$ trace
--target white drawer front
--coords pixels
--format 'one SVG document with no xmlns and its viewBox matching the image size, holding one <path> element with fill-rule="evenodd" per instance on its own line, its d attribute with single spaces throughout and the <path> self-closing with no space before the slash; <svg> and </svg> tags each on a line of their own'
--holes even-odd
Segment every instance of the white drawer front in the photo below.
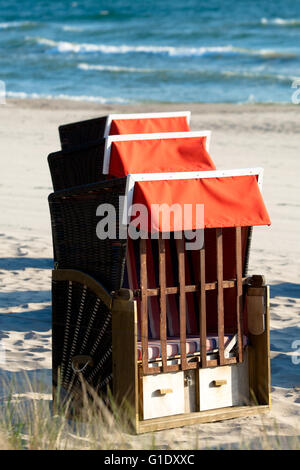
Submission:
<svg viewBox="0 0 300 470">
<path fill-rule="evenodd" d="M 199 375 L 200 411 L 233 406 L 241 406 L 249 403 L 249 387 L 248 364 L 247 358 L 245 358 L 244 363 L 204 369 L 199 369 Z"/>
<path fill-rule="evenodd" d="M 184 413 L 184 373 L 180 371 L 180 372 L 143 376 L 143 418 L 148 419 Z"/>
</svg>

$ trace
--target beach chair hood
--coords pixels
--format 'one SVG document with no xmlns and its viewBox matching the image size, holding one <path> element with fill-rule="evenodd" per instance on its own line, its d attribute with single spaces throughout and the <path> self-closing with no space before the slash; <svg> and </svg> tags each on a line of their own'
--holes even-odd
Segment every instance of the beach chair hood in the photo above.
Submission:
<svg viewBox="0 0 300 470">
<path fill-rule="evenodd" d="M 210 131 L 200 131 L 198 132 L 164 133 L 156 134 L 147 134 L 120 136 L 114 136 L 106 139 L 103 170 L 103 174 L 109 174 L 115 177 L 122 177 L 132 173 L 151 173 L 155 172 L 159 173 L 205 170 L 215 170 L 215 166 L 208 152 L 209 148 L 210 135 Z"/>
<path fill-rule="evenodd" d="M 162 174 L 158 180 L 153 179 L 148 175 L 147 181 L 141 180 L 146 176 L 139 175 L 134 183 L 133 204 L 143 204 L 147 209 L 148 218 L 143 230 L 154 232 L 171 232 L 185 230 L 195 230 L 205 228 L 245 227 L 271 224 L 260 190 L 257 173 L 261 171 L 250 170 L 251 174 L 246 169 L 240 176 L 238 171 L 217 172 L 219 171 L 199 172 L 198 177 L 191 177 L 179 175 L 170 175 L 170 179 L 162 179 Z M 174 216 L 169 218 L 162 217 L 162 211 L 158 209 L 165 207 L 172 208 Z M 130 223 L 135 224 L 135 218 Z M 141 219 L 137 218 L 139 224 Z"/>
<path fill-rule="evenodd" d="M 107 116 L 106 126 L 105 128 L 104 137 L 111 135 L 134 134 L 142 134 L 162 132 L 184 132 L 190 130 L 189 121 L 190 123 L 190 112 L 186 111 L 180 112 L 158 113 L 119 114 L 112 114 Z"/>
</svg>

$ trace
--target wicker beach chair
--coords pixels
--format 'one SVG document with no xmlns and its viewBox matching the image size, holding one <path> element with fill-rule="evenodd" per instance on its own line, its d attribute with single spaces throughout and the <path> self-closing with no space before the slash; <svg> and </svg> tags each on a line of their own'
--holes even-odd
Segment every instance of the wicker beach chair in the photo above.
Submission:
<svg viewBox="0 0 300 470">
<path fill-rule="evenodd" d="M 174 112 L 172 113 L 150 113 L 128 114 L 113 114 L 102 117 L 65 125 L 59 127 L 59 131 L 62 148 L 61 151 L 51 153 L 48 157 L 48 162 L 51 174 L 54 191 L 74 186 L 95 182 L 102 179 L 102 171 L 105 143 L 105 139 L 110 135 L 157 133 L 158 132 L 189 132 L 190 112 Z"/>
<path fill-rule="evenodd" d="M 48 160 L 54 191 L 91 183 L 114 177 L 123 176 L 129 172 L 170 171 L 184 171 L 202 169 L 216 169 L 209 155 L 210 131 L 168 133 L 113 136 L 96 143 L 87 145 L 79 149 L 55 152 L 48 155 Z M 145 151 L 144 141 L 147 141 L 147 146 Z M 167 150 L 167 156 L 162 157 Z"/>
<path fill-rule="evenodd" d="M 209 130 L 200 132 L 155 134 L 122 136 L 114 136 L 107 139 L 101 161 L 102 168 L 99 172 L 99 179 L 102 180 L 108 172 L 110 180 L 106 190 L 107 200 L 103 200 L 102 204 L 109 203 L 111 198 L 117 197 L 114 188 L 125 184 L 125 177 L 130 173 L 138 173 L 142 168 L 144 172 L 154 171 L 167 173 L 182 170 L 188 171 L 195 168 L 200 171 L 216 169 L 208 153 L 210 134 Z M 71 214 L 62 211 L 68 210 L 68 205 L 59 203 L 61 191 L 56 191 L 50 198 L 52 218 L 63 221 L 65 230 L 70 232 L 68 244 L 67 238 L 63 241 L 66 245 L 64 251 L 60 250 L 59 241 L 55 235 L 53 242 L 55 259 L 58 251 L 65 254 L 63 263 L 65 267 L 80 269 L 95 276 L 106 286 L 110 288 L 113 281 L 110 273 L 105 277 L 105 271 L 98 274 L 95 264 L 99 258 L 103 261 L 103 266 L 109 266 L 111 262 L 106 258 L 110 252 L 110 246 L 103 242 L 97 249 L 102 249 L 104 253 L 99 253 L 90 246 L 91 257 L 83 256 L 75 242 L 78 236 L 76 232 L 85 231 L 85 227 L 95 223 L 95 218 L 91 219 L 90 212 L 85 207 L 85 212 L 80 213 L 80 201 L 76 198 Z M 89 201 L 95 214 L 97 207 L 93 206 L 95 200 L 90 193 Z M 114 251 L 123 250 L 122 244 L 115 242 Z M 97 177 L 97 173 L 93 169 L 91 174 L 94 182 Z M 75 231 L 75 225 L 68 224 L 72 213 L 74 218 L 71 224 L 78 224 Z M 113 182 L 112 178 L 116 178 L 121 175 L 119 182 Z M 61 194 L 73 194 L 71 190 Z M 65 171 L 67 179 L 71 172 Z M 146 152 L 142 149 L 146 143 Z M 63 170 L 58 174 L 63 176 Z M 68 164 L 72 165 L 72 158 Z M 108 187 L 113 188 L 109 192 Z M 92 242 L 88 238 L 87 243 Z M 62 263 L 61 259 L 56 262 Z M 78 189 L 84 191 L 83 187 Z M 75 186 L 70 183 L 70 187 Z M 71 251 L 67 252 L 69 247 Z M 169 154 L 172 158 L 170 161 Z"/>
<path fill-rule="evenodd" d="M 91 183 L 114 176 L 122 176 L 130 172 L 167 171 L 172 160 L 171 171 L 176 171 L 204 169 L 216 169 L 209 155 L 210 131 L 198 131 L 196 132 L 162 132 L 158 133 L 109 136 L 91 144 L 86 144 L 79 148 L 55 152 L 48 155 L 48 162 L 52 179 L 53 187 L 55 191 L 79 185 Z M 126 165 L 126 161 L 131 162 L 130 166 Z M 117 167 L 122 163 L 124 167 Z M 109 168 L 110 159 L 112 168 Z"/>
<path fill-rule="evenodd" d="M 66 150 L 95 142 L 112 135 L 165 132 L 172 132 L 189 131 L 190 116 L 190 112 L 182 111 L 180 112 L 154 113 L 118 114 L 112 114 L 98 118 L 91 119 L 79 122 L 63 125 L 59 127 L 59 132 L 62 150 Z"/>
<path fill-rule="evenodd" d="M 268 290 L 261 276 L 247 278 L 242 274 L 246 264 L 246 250 L 249 227 L 270 223 L 260 193 L 261 169 L 220 172 L 213 171 L 163 174 L 137 174 L 54 193 L 49 198 L 56 265 L 57 269 L 53 271 L 53 375 L 55 384 L 59 370 L 63 387 L 67 394 L 76 394 L 82 377 L 101 393 L 108 385 L 112 388 L 115 399 L 120 403 L 125 399 L 131 407 L 135 432 L 142 432 L 247 415 L 266 411 L 269 407 L 269 331 Z M 128 231 L 117 227 L 114 239 L 99 240 L 95 231 L 100 219 L 96 208 L 107 203 L 112 205 L 118 218 L 124 208 L 119 202 L 119 196 L 126 196 L 127 204 L 131 201 L 149 205 L 153 202 L 178 203 L 180 207 L 192 199 L 205 204 L 204 233 L 204 246 L 194 252 L 191 261 L 184 239 L 176 239 L 177 226 L 173 226 L 169 248 L 173 246 L 172 256 L 162 235 L 163 229 L 156 220 L 159 235 L 157 240 L 140 240 L 134 245 L 128 237 Z M 137 262 L 125 271 L 126 255 L 130 251 Z M 159 309 L 158 314 L 152 303 L 153 297 L 158 301 Z M 190 229 L 200 229 L 192 217 Z M 173 267 L 172 276 L 166 267 L 170 259 Z M 256 407 L 250 400 L 255 395 Z M 186 270 L 186 265 L 193 266 L 192 270 Z M 156 259 L 153 267 L 149 266 Z"/>
</svg>

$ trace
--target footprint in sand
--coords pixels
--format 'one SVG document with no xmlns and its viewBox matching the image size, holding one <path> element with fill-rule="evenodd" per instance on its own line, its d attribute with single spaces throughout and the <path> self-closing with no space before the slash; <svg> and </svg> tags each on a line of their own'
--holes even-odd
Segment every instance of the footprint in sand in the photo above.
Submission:
<svg viewBox="0 0 300 470">
<path fill-rule="evenodd" d="M 279 306 L 281 304 L 271 302 L 270 305 L 271 308 L 275 308 Z"/>
<path fill-rule="evenodd" d="M 0 331 L 0 340 L 5 338 L 9 338 L 9 334 L 6 333 L 2 331 Z"/>
<path fill-rule="evenodd" d="M 24 341 L 25 340 L 40 339 L 40 335 L 37 333 L 33 331 L 29 331 L 31 332 L 26 333 L 24 337 Z"/>
<path fill-rule="evenodd" d="M 46 351 L 50 351 L 50 349 L 48 348 L 46 348 L 42 346 L 41 347 L 31 348 L 31 352 L 36 353 L 41 353 Z"/>
</svg>

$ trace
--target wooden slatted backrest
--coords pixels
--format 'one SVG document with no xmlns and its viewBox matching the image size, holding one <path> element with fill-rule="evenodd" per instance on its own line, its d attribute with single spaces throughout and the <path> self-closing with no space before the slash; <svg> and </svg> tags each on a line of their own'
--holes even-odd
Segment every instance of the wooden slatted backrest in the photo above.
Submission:
<svg viewBox="0 0 300 470">
<path fill-rule="evenodd" d="M 203 368 L 211 366 L 229 364 L 243 361 L 243 284 L 246 280 L 242 276 L 244 249 L 246 235 L 239 226 L 231 230 L 230 238 L 222 229 L 211 229 L 210 235 L 215 234 L 215 249 L 206 254 L 205 245 L 197 252 L 193 253 L 193 261 L 198 263 L 198 272 L 193 284 L 187 283 L 185 272 L 186 257 L 185 242 L 184 238 L 176 241 L 176 250 L 178 275 L 176 285 L 168 286 L 166 281 L 168 272 L 172 267 L 168 266 L 166 254 L 166 242 L 160 234 L 158 242 L 157 258 L 158 274 L 158 286 L 149 288 L 148 283 L 147 240 L 140 240 L 140 290 L 136 293 L 140 296 L 141 310 L 141 326 L 142 364 L 144 374 L 191 369 L 199 366 Z M 168 319 L 167 302 L 168 296 L 178 296 L 179 313 L 180 359 L 176 364 L 168 364 L 167 357 L 167 330 Z M 161 347 L 161 367 L 150 368 L 148 362 L 148 342 L 151 337 L 151 332 L 149 328 L 149 300 L 152 296 L 159 298 L 160 316 L 159 328 Z M 192 293 L 197 299 L 198 331 L 200 342 L 199 362 L 189 361 L 186 352 L 187 322 L 189 311 L 187 307 L 187 297 Z M 237 335 L 237 356 L 228 358 L 224 352 L 224 338 L 226 325 L 224 303 L 224 293 L 230 290 L 234 291 L 235 307 L 235 326 L 230 332 Z M 216 331 L 218 338 L 218 359 L 208 360 L 206 352 L 206 343 L 208 332 L 207 320 L 211 313 L 207 307 L 207 297 L 208 293 L 213 293 L 217 308 Z M 206 264 L 213 264 L 215 279 L 207 279 Z M 234 254 L 234 260 L 224 255 L 228 247 Z M 224 279 L 224 273 L 235 273 L 230 279 Z M 232 233 L 234 233 L 234 246 L 227 247 L 228 242 L 232 243 Z M 230 262 L 230 267 L 223 265 Z M 210 257 L 214 252 L 214 260 Z M 176 254 L 172 251 L 172 257 Z"/>
</svg>

